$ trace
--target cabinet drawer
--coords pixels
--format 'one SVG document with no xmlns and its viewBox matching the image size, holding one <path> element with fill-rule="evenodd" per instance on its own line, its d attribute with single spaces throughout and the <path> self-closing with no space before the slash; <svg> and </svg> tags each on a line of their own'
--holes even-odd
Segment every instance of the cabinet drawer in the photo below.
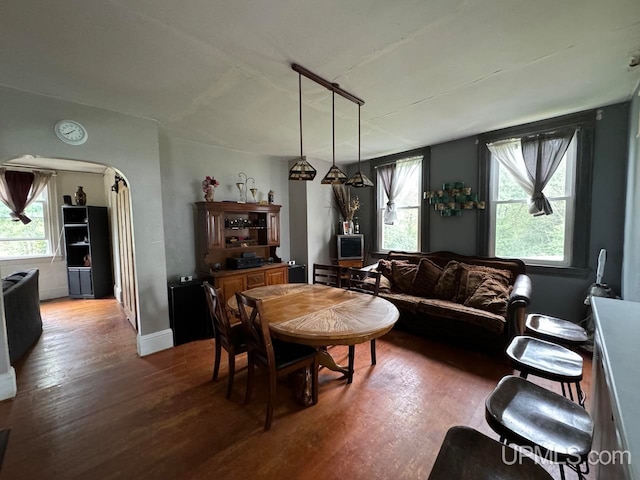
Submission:
<svg viewBox="0 0 640 480">
<path fill-rule="evenodd" d="M 247 274 L 247 285 L 249 289 L 265 285 L 265 277 L 264 272 L 256 272 L 258 273 L 253 273 Z"/>
</svg>

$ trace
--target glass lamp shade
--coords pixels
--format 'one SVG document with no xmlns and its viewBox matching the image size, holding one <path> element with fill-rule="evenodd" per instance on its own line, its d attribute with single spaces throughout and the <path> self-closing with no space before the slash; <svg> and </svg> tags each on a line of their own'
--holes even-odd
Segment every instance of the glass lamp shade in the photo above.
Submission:
<svg viewBox="0 0 640 480">
<path fill-rule="evenodd" d="M 374 185 L 372 181 L 365 175 L 361 171 L 357 171 L 345 184 L 357 188 L 366 187 L 373 187 Z"/>
<path fill-rule="evenodd" d="M 343 172 L 335 165 L 333 165 L 325 176 L 321 181 L 322 184 L 344 184 L 348 179 L 347 175 Z"/>
<path fill-rule="evenodd" d="M 289 180 L 295 180 L 312 181 L 315 177 L 317 173 L 316 169 L 309 164 L 306 159 L 306 156 L 302 156 L 291 168 L 289 171 Z"/>
</svg>

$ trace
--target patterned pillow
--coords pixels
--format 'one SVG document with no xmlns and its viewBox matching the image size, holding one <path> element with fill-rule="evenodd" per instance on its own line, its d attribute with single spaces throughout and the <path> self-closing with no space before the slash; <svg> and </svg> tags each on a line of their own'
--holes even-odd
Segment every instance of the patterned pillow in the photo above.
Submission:
<svg viewBox="0 0 640 480">
<path fill-rule="evenodd" d="M 454 300 L 458 303 L 464 303 L 475 291 L 485 279 L 492 277 L 503 283 L 508 287 L 511 282 L 512 276 L 511 272 L 507 270 L 503 270 L 485 266 L 473 265 L 461 263 L 460 277 L 458 290 Z"/>
<path fill-rule="evenodd" d="M 392 260 L 392 280 L 395 287 L 400 291 L 404 293 L 410 293 L 418 268 L 418 265 L 406 263 L 406 262 Z"/>
<path fill-rule="evenodd" d="M 434 297 L 444 300 L 454 300 L 457 295 L 460 281 L 461 267 L 461 263 L 451 260 L 445 267 L 442 274 L 435 285 L 434 292 Z"/>
<path fill-rule="evenodd" d="M 477 288 L 473 294 L 463 302 L 465 306 L 473 307 L 503 316 L 506 316 L 508 304 L 509 286 L 503 280 L 498 277 L 487 277 Z"/>
<path fill-rule="evenodd" d="M 412 286 L 411 293 L 413 295 L 423 297 L 432 297 L 434 294 L 435 287 L 439 279 L 443 272 L 443 269 L 427 258 L 422 258 L 419 263 L 417 272 Z"/>
<path fill-rule="evenodd" d="M 381 272 L 383 276 L 391 280 L 392 280 L 392 261 L 383 259 L 379 259 L 378 265 L 376 269 Z"/>
</svg>

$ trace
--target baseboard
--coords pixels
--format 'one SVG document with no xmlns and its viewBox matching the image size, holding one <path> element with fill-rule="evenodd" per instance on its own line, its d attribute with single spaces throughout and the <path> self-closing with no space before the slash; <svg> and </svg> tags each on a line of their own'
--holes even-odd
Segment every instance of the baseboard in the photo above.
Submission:
<svg viewBox="0 0 640 480">
<path fill-rule="evenodd" d="M 119 285 L 114 285 L 114 295 L 118 303 L 122 303 L 122 299 L 121 296 L 122 290 L 117 286 Z"/>
<path fill-rule="evenodd" d="M 58 288 L 42 290 L 40 292 L 40 300 L 46 300 L 59 298 L 63 297 L 67 297 L 69 294 L 67 286 Z"/>
<path fill-rule="evenodd" d="M 167 329 L 162 331 L 156 332 L 146 335 L 138 335 L 137 342 L 138 353 L 141 357 L 147 355 L 174 347 L 173 338 L 173 333 L 171 329 Z"/>
<path fill-rule="evenodd" d="M 17 395 L 17 387 L 16 380 L 15 371 L 13 367 L 9 367 L 9 371 L 0 375 L 0 401 L 3 400 L 13 398 Z"/>
</svg>

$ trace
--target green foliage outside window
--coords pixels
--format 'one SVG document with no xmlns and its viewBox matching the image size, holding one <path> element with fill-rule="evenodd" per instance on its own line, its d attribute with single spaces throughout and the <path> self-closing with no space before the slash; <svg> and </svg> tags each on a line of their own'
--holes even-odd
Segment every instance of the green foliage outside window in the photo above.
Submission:
<svg viewBox="0 0 640 480">
<path fill-rule="evenodd" d="M 397 221 L 392 225 L 383 225 L 383 237 L 382 248 L 386 250 L 418 251 L 418 208 L 412 208 L 410 209 L 399 209 L 397 212 Z"/>
<path fill-rule="evenodd" d="M 25 214 L 31 219 L 31 222 L 25 225 L 20 221 L 14 221 L 10 215 L 10 210 L 2 203 L 0 203 L 0 257 L 12 257 L 46 255 L 48 252 L 48 242 L 46 236 L 44 209 L 44 204 L 40 201 L 35 201 L 25 210 Z"/>
</svg>

